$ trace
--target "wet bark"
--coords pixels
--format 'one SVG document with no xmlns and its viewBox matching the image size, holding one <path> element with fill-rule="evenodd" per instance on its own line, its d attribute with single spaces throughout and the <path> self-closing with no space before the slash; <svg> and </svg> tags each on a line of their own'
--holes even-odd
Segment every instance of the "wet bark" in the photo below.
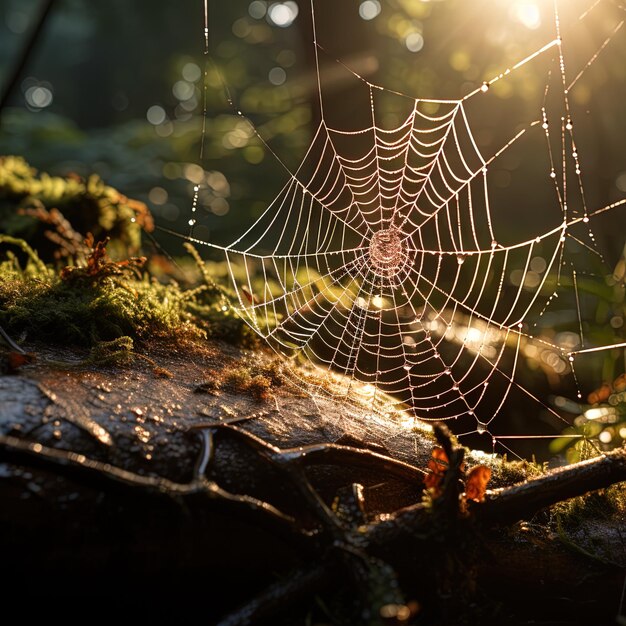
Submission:
<svg viewBox="0 0 626 626">
<path fill-rule="evenodd" d="M 304 394 L 300 386 L 287 379 L 262 400 L 232 387 L 208 393 L 216 369 L 262 363 L 268 355 L 244 353 L 221 344 L 197 348 L 156 347 L 126 368 L 94 366 L 83 361 L 84 354 L 31 345 L 38 359 L 15 376 L 0 377 L 0 540 L 5 568 L 14 574 L 3 590 L 7 597 L 36 596 L 44 601 L 33 608 L 49 615 L 63 598 L 113 620 L 120 614 L 182 621 L 202 615 L 205 623 L 242 624 L 248 623 L 299 624 L 309 619 L 337 623 L 380 623 L 376 611 L 385 603 L 418 600 L 417 623 L 527 623 L 541 615 L 545 623 L 613 623 L 626 563 L 626 549 L 616 516 L 585 521 L 587 532 L 602 530 L 611 558 L 598 558 L 563 541 L 546 506 L 626 479 L 626 457 L 622 451 L 512 486 L 497 485 L 484 502 L 459 511 L 458 480 L 451 474 L 448 492 L 431 504 L 422 503 L 422 478 L 433 444 L 431 435 L 392 423 L 376 424 L 368 412 Z"/>
</svg>

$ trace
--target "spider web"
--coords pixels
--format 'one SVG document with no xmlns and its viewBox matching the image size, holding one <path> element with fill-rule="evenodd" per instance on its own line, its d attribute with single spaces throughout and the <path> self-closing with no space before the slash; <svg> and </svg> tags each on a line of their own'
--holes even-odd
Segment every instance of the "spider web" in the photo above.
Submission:
<svg viewBox="0 0 626 626">
<path fill-rule="evenodd" d="M 547 346 L 575 375 L 574 364 L 578 354 L 619 346 L 583 347 L 579 297 L 576 291 L 581 343 L 575 351 L 533 336 L 533 325 L 556 299 L 566 261 L 566 241 L 575 240 L 582 249 L 597 251 L 589 219 L 624 202 L 588 212 L 567 93 L 623 25 L 623 20 L 571 83 L 567 80 L 558 12 L 555 5 L 555 39 L 458 100 L 419 99 L 374 84 L 338 61 L 366 90 L 372 123 L 353 131 L 331 126 L 325 114 L 319 55 L 325 51 L 317 42 L 314 7 L 312 2 L 313 38 L 321 119 L 303 160 L 261 216 L 227 247 L 188 237 L 223 253 L 237 299 L 233 305 L 241 317 L 277 352 L 310 364 L 317 376 L 302 375 L 309 389 L 349 401 L 367 402 L 373 414 L 388 411 L 390 402 L 406 404 L 418 420 L 449 420 L 463 417 L 471 432 L 486 433 L 506 449 L 505 437 L 494 436 L 492 426 L 512 388 L 517 388 L 563 419 L 514 379 L 520 351 L 531 339 Z M 494 217 L 506 209 L 490 205 L 490 165 L 528 133 L 544 133 L 558 218 L 553 228 L 511 241 L 501 239 Z M 490 87 L 532 61 L 552 54 L 554 67 L 546 85 L 543 106 L 536 119 L 493 153 L 484 155 L 477 145 L 467 111 L 468 104 L 488 94 Z M 393 127 L 384 126 L 381 114 L 381 96 L 397 98 L 410 107 L 402 122 Z M 536 256 L 543 256 L 546 266 L 540 276 L 532 268 Z M 190 224 L 194 225 L 199 196 L 196 188 Z M 208 7 L 205 2 L 205 46 L 208 53 Z M 285 165 L 252 127 L 266 147 Z M 517 275 L 516 286 L 506 278 Z"/>
</svg>

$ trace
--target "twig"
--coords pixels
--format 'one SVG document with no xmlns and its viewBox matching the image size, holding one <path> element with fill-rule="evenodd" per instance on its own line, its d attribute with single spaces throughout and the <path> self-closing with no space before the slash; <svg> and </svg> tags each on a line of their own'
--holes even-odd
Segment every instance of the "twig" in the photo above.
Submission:
<svg viewBox="0 0 626 626">
<path fill-rule="evenodd" d="M 485 501 L 472 507 L 473 516 L 484 525 L 506 525 L 523 518 L 528 518 L 538 511 L 561 501 L 611 486 L 616 483 L 626 481 L 626 449 L 620 449 L 602 456 L 554 470 L 544 476 L 510 487 L 488 492 Z"/>
<path fill-rule="evenodd" d="M 201 452 L 197 458 L 195 463 L 193 475 L 195 480 L 200 480 L 206 473 L 207 469 L 213 458 L 214 447 L 213 444 L 213 436 L 211 430 L 200 430 L 201 443 L 202 445 Z"/>
<path fill-rule="evenodd" d="M 97 422 L 90 417 L 87 410 L 72 399 L 68 397 L 60 397 L 43 383 L 39 383 L 38 388 L 50 401 L 59 406 L 64 410 L 63 419 L 77 426 L 95 439 L 100 443 L 107 446 L 113 446 L 113 439 L 108 431 Z"/>
<path fill-rule="evenodd" d="M 307 533 L 301 533 L 295 528 L 293 519 L 280 511 L 270 504 L 250 496 L 232 494 L 206 478 L 194 479 L 187 483 L 179 483 L 163 477 L 146 476 L 89 458 L 82 454 L 45 446 L 39 443 L 26 441 L 20 438 L 0 434 L 0 458 L 8 460 L 51 468 L 85 484 L 98 487 L 104 482 L 132 489 L 143 489 L 147 494 L 162 495 L 174 498 L 190 498 L 200 496 L 211 502 L 224 505 L 254 519 L 255 523 L 269 523 L 273 530 L 285 532 L 294 536 L 299 534 L 303 539 Z"/>
<path fill-rule="evenodd" d="M 26 353 L 4 330 L 0 325 L 0 335 L 5 341 L 11 349 L 20 354 L 25 355 Z"/>
<path fill-rule="evenodd" d="M 557 502 L 626 480 L 626 450 L 620 450 L 605 456 L 567 467 L 521 485 L 493 491 L 485 502 L 472 506 L 468 522 L 478 521 L 484 528 L 509 524 L 522 517 L 527 517 L 539 510 Z M 433 523 L 432 508 L 420 503 L 399 511 L 394 515 L 372 524 L 361 535 L 364 553 L 384 558 L 391 554 L 414 553 L 424 547 L 424 541 L 430 541 Z M 285 602 L 291 602 L 291 592 L 299 597 L 305 593 L 312 594 L 319 584 L 336 573 L 336 569 L 327 561 L 313 570 L 304 568 L 292 574 L 293 585 L 280 583 L 270 586 L 266 590 L 223 620 L 219 626 L 241 626 L 249 624 L 282 610 Z M 437 437 L 449 458 L 454 458 L 447 473 L 451 481 L 456 480 L 463 457 L 451 443 L 445 429 L 439 429 Z M 450 493 L 456 491 L 451 484 Z"/>
<path fill-rule="evenodd" d="M 242 440 L 276 463 L 286 465 L 300 463 L 304 466 L 312 466 L 322 464 L 337 464 L 344 465 L 348 464 L 368 470 L 377 470 L 390 474 L 395 478 L 421 486 L 425 472 L 409 464 L 387 456 L 365 449 L 329 443 L 325 444 L 313 444 L 282 450 L 275 446 L 269 444 L 253 434 L 226 423 L 216 423 L 211 426 Z"/>
<path fill-rule="evenodd" d="M 282 450 L 232 425 L 218 423 L 208 426 L 203 435 L 201 451 L 195 465 L 194 477 L 187 483 L 179 483 L 165 478 L 141 475 L 71 452 L 0 434 L 0 458 L 22 463 L 26 461 L 66 473 L 89 484 L 105 481 L 127 488 L 138 488 L 148 495 L 165 495 L 205 506 L 209 504 L 228 507 L 230 514 L 250 518 L 255 525 L 263 524 L 271 532 L 290 537 L 304 550 L 313 550 L 323 558 L 316 568 L 304 567 L 292 573 L 286 581 L 274 584 L 221 622 L 221 626 L 231 626 L 255 623 L 272 615 L 298 600 L 314 593 L 337 577 L 338 563 L 332 556 L 336 548 L 352 556 L 347 560 L 348 573 L 371 559 L 388 562 L 390 555 L 401 562 L 405 556 L 410 567 L 414 567 L 416 555 L 428 550 L 435 531 L 444 541 L 447 525 L 439 523 L 452 516 L 452 537 L 458 538 L 464 527 L 468 533 L 475 527 L 485 529 L 509 524 L 557 502 L 626 480 L 626 449 L 561 469 L 519 485 L 490 492 L 484 502 L 471 505 L 468 516 L 460 509 L 457 483 L 464 456 L 451 443 L 445 429 L 437 429 L 437 436 L 451 462 L 444 480 L 448 480 L 451 488 L 443 491 L 441 506 L 418 504 L 400 510 L 359 529 L 357 533 L 345 526 L 316 492 L 304 471 L 306 464 L 327 463 L 352 464 L 385 471 L 393 476 L 413 480 L 421 476 L 416 469 L 373 452 L 329 444 Z M 218 436 L 234 438 L 256 452 L 298 489 L 307 512 L 314 515 L 322 532 L 306 533 L 300 529 L 296 520 L 286 515 L 267 502 L 250 496 L 232 494 L 207 477 Z M 448 500 L 456 499 L 456 508 L 449 511 Z M 364 580 L 354 575 L 356 590 Z"/>
<path fill-rule="evenodd" d="M 55 0 L 43 0 L 38 14 L 28 34 L 15 64 L 9 73 L 3 88 L 0 91 L 0 121 L 3 112 L 22 75 L 25 68 L 33 52 L 46 21 L 52 10 Z"/>
</svg>

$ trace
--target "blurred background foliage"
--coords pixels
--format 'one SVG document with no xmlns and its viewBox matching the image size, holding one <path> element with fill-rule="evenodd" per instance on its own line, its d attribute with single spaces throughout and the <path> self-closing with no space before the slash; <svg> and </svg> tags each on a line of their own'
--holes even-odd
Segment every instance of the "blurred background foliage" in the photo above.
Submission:
<svg viewBox="0 0 626 626">
<path fill-rule="evenodd" d="M 194 186 L 199 185 L 199 207 L 194 237 L 226 245 L 266 207 L 286 180 L 285 170 L 228 102 L 226 84 L 234 102 L 289 169 L 294 170 L 306 151 L 319 117 L 309 2 L 248 0 L 209 3 L 210 57 L 204 55 L 202 0 L 94 3 L 87 0 L 56 0 L 34 51 L 0 121 L 0 153 L 23 155 L 32 166 L 56 174 L 97 175 L 124 194 L 148 204 L 158 226 L 188 234 Z M 360 82 L 335 62 L 336 58 L 377 84 L 423 98 L 458 98 L 555 38 L 552 0 L 317 0 L 315 5 L 321 67 L 325 110 L 336 127 L 346 123 L 369 125 L 369 109 L 355 91 Z M 595 209 L 620 199 L 626 194 L 625 117 L 622 110 L 626 95 L 626 34 L 620 30 L 570 93 L 589 208 Z M 594 261 L 584 267 L 579 286 L 587 338 L 604 344 L 623 341 L 624 298 L 619 266 L 625 235 L 623 212 L 609 212 L 593 222 L 605 263 Z M 493 154 L 524 125 L 539 118 L 550 58 L 549 54 L 492 86 L 489 98 L 467 107 L 477 143 L 485 155 Z M 555 206 L 553 187 L 527 182 L 547 179 L 545 140 L 539 134 L 498 158 L 490 170 L 492 203 L 545 231 L 550 224 L 545 206 Z M 581 21 L 580 16 L 593 5 L 593 0 L 560 1 L 568 76 L 575 77 L 625 15 L 618 1 L 603 0 Z M 0 82 L 6 79 L 41 6 L 37 0 L 0 0 Z M 567 372 L 557 354 L 526 349 L 527 381 L 538 384 L 537 394 L 558 403 L 575 396 L 573 385 L 562 385 Z M 623 349 L 595 355 L 581 363 L 584 395 L 624 373 Z M 543 320 L 542 330 L 552 343 L 577 347 L 581 338 L 571 331 L 571 302 Z M 183 254 L 182 240 L 157 230 L 154 234 L 158 245 L 174 256 Z M 381 112 L 381 123 L 391 125 L 400 121 L 391 105 Z M 613 423 L 613 443 L 626 435 L 619 421 Z M 199 159 L 203 124 L 206 128 L 203 159 Z M 574 411 L 583 414 L 586 407 L 576 402 Z M 515 218 L 504 225 L 515 233 Z"/>
<path fill-rule="evenodd" d="M 208 72 L 205 158 L 199 163 L 203 102 L 203 4 L 201 0 L 90 3 L 86 0 L 57 0 L 0 127 L 1 152 L 22 154 L 32 165 L 55 174 L 95 172 L 126 195 L 148 202 L 157 219 L 179 231 L 185 230 L 194 184 L 200 184 L 202 214 L 196 235 L 226 244 L 247 220 L 262 210 L 284 182 L 286 173 L 228 104 L 216 67 L 237 104 L 288 167 L 294 170 L 305 151 L 318 117 L 309 1 L 267 2 L 260 0 L 210 3 L 210 55 L 215 64 Z M 327 52 L 321 56 L 326 111 L 339 111 L 337 122 L 370 113 L 355 93 L 355 80 L 335 63 L 336 58 L 372 81 L 417 97 L 458 98 L 555 37 L 551 0 L 340 0 L 317 0 L 316 9 L 318 40 Z M 600 207 L 623 196 L 626 189 L 626 172 L 621 139 L 626 133 L 623 105 L 626 94 L 625 36 L 620 32 L 572 91 L 573 115 L 580 123 L 578 141 L 585 171 L 594 172 L 586 181 L 590 207 Z M 540 61 L 493 86 L 494 102 L 482 103 L 471 119 L 478 145 L 489 155 L 516 132 L 519 125 L 537 119 L 547 75 Z M 577 18 L 592 4 L 591 0 L 562 1 L 565 48 L 570 76 L 583 67 L 624 14 L 611 0 L 605 0 L 582 21 Z M 0 0 L 0 80 L 6 76 L 40 7 L 38 0 Z M 538 174 L 545 162 L 533 156 L 537 146 L 528 144 L 493 166 L 493 189 L 510 206 L 520 205 L 540 220 L 545 199 L 533 195 L 532 207 L 516 185 L 515 171 L 533 162 Z M 604 234 L 615 261 L 623 244 L 609 227 Z M 393 122 L 394 111 L 389 110 L 384 121 Z"/>
</svg>

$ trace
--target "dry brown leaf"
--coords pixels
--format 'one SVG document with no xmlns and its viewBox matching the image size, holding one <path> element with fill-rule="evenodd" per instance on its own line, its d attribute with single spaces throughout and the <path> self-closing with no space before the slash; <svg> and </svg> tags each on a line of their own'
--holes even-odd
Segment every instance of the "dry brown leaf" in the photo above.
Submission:
<svg viewBox="0 0 626 626">
<path fill-rule="evenodd" d="M 432 489 L 437 493 L 438 493 L 442 479 L 449 466 L 449 462 L 445 451 L 439 447 L 435 447 L 432 451 L 432 456 L 428 463 L 429 472 L 424 479 L 425 488 Z"/>
<path fill-rule="evenodd" d="M 10 351 L 7 356 L 7 365 L 8 373 L 12 374 L 17 372 L 18 369 L 25 365 L 32 364 L 35 360 L 35 355 L 30 353 L 22 353 L 15 351 Z"/>
<path fill-rule="evenodd" d="M 111 260 L 107 255 L 106 248 L 110 240 L 108 237 L 94 244 L 93 234 L 89 233 L 85 239 L 85 244 L 91 251 L 87 259 L 86 267 L 69 266 L 62 269 L 60 275 L 63 280 L 68 281 L 89 279 L 87 280 L 95 281 L 114 276 L 122 276 L 131 274 L 138 275 L 140 270 L 146 262 L 146 257 L 132 257 L 126 260 L 118 261 Z"/>
<path fill-rule="evenodd" d="M 619 375 L 613 382 L 613 387 L 614 391 L 619 393 L 626 390 L 626 373 Z"/>
<path fill-rule="evenodd" d="M 587 399 L 590 404 L 595 404 L 607 401 L 612 392 L 612 388 L 610 384 L 605 382 L 598 388 L 589 394 Z"/>
<path fill-rule="evenodd" d="M 487 485 L 491 477 L 491 469 L 488 467 L 483 465 L 479 465 L 472 468 L 468 473 L 465 484 L 465 491 L 466 499 L 480 502 L 484 500 Z"/>
<path fill-rule="evenodd" d="M 259 300 L 245 285 L 241 287 L 241 290 L 244 295 L 249 302 L 251 304 L 256 305 L 254 304 L 259 304 Z"/>
</svg>

